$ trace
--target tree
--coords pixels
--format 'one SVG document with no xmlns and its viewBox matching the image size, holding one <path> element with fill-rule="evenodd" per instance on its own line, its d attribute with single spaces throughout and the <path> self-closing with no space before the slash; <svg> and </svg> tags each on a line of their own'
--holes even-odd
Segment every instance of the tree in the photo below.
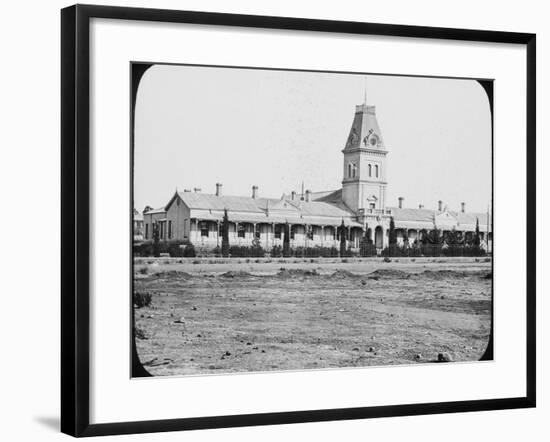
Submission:
<svg viewBox="0 0 550 442">
<path fill-rule="evenodd" d="M 479 226 L 479 218 L 476 218 L 476 226 L 473 241 L 472 243 L 474 255 L 482 255 L 483 251 L 481 247 L 481 238 Z"/>
<path fill-rule="evenodd" d="M 473 245 L 477 248 L 479 248 L 481 243 L 480 231 L 479 226 L 479 218 L 476 218 L 476 225 L 475 232 L 474 241 Z"/>
<path fill-rule="evenodd" d="M 367 226 L 366 233 L 367 240 L 369 244 L 373 244 L 372 235 L 372 229 Z"/>
<path fill-rule="evenodd" d="M 371 230 L 367 225 L 360 242 L 360 255 L 363 257 L 368 257 L 372 256 L 376 254 L 376 250 L 372 244 L 371 235 Z"/>
<path fill-rule="evenodd" d="M 288 223 L 289 222 L 286 222 L 284 228 L 283 251 L 283 257 L 289 257 L 291 256 L 290 243 L 290 227 Z"/>
<path fill-rule="evenodd" d="M 153 256 L 155 257 L 159 257 L 160 255 L 160 251 L 159 238 L 160 240 L 159 223 L 154 221 L 153 226 Z"/>
<path fill-rule="evenodd" d="M 394 247 L 397 243 L 397 234 L 396 234 L 394 218 L 392 217 L 390 218 L 389 231 L 389 245 Z"/>
<path fill-rule="evenodd" d="M 229 225 L 228 214 L 227 209 L 225 209 L 222 224 L 222 242 L 221 251 L 222 257 L 229 257 L 229 250 L 230 248 L 228 230 L 229 232 Z"/>
<path fill-rule="evenodd" d="M 453 226 L 452 230 L 447 234 L 446 241 L 449 246 L 455 246 L 460 245 L 462 244 L 462 240 L 461 233 L 456 230 L 456 227 Z"/>
<path fill-rule="evenodd" d="M 427 245 L 429 242 L 429 238 L 428 233 L 426 229 L 422 229 L 420 232 L 419 237 L 420 235 L 420 241 L 422 245 Z"/>
<path fill-rule="evenodd" d="M 428 241 L 432 244 L 437 245 L 441 244 L 443 239 L 441 233 L 441 231 L 435 227 L 429 232 Z"/>
<path fill-rule="evenodd" d="M 343 218 L 342 221 L 340 229 L 340 257 L 342 257 L 346 256 L 346 241 L 345 230 L 346 230 Z"/>
</svg>

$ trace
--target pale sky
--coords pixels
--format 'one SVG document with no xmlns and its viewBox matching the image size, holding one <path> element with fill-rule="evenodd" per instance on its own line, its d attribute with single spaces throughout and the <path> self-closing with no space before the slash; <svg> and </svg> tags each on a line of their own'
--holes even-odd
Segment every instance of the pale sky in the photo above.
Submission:
<svg viewBox="0 0 550 442">
<path fill-rule="evenodd" d="M 222 182 L 224 195 L 250 196 L 252 185 L 259 185 L 259 196 L 279 198 L 294 189 L 299 191 L 302 183 L 313 192 L 340 189 L 343 170 L 343 150 L 353 119 L 356 105 L 363 102 L 366 84 L 368 105 L 376 105 L 377 117 L 388 154 L 388 174 L 387 205 L 396 207 L 398 196 L 405 197 L 404 206 L 415 208 L 420 202 L 427 208 L 436 208 L 438 199 L 444 200 L 451 210 L 459 210 L 461 200 L 466 202 L 468 211 L 486 212 L 491 196 L 491 120 L 488 98 L 477 81 L 396 76 L 321 73 L 163 65 L 155 65 L 146 71 L 138 88 L 135 121 L 135 150 L 134 193 L 135 207 L 141 211 L 145 205 L 163 207 L 176 190 L 198 187 L 205 193 L 215 193 L 215 182 Z"/>
</svg>

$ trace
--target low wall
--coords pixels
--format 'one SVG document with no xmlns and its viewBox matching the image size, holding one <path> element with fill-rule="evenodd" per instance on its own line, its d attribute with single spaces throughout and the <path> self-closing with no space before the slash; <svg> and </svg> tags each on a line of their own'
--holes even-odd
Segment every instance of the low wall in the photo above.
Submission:
<svg viewBox="0 0 550 442">
<path fill-rule="evenodd" d="M 341 258 L 337 257 L 331 258 L 297 258 L 293 257 L 283 258 L 253 258 L 255 257 L 246 258 L 199 257 L 134 257 L 134 264 L 150 264 L 154 263 L 165 264 L 176 264 L 180 263 L 187 264 L 220 264 L 243 263 L 300 263 L 300 262 L 309 263 L 313 262 L 317 263 L 357 263 L 380 262 L 386 259 L 382 257 L 357 257 Z M 394 262 L 407 263 L 431 263 L 435 262 L 442 263 L 466 263 L 487 262 L 491 262 L 491 257 L 391 257 L 390 260 Z"/>
</svg>

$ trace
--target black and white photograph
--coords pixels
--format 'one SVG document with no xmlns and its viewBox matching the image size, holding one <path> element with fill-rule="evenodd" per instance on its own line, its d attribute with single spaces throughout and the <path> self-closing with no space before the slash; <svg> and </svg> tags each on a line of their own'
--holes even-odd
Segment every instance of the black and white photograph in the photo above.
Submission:
<svg viewBox="0 0 550 442">
<path fill-rule="evenodd" d="M 480 363 L 493 360 L 493 266 L 493 81 L 489 79 L 410 76 L 379 73 L 332 72 L 134 62 L 130 64 L 132 87 L 131 144 L 132 172 L 132 255 L 133 377 L 202 375 L 299 370 L 351 369 L 358 367 L 443 363 Z"/>
</svg>

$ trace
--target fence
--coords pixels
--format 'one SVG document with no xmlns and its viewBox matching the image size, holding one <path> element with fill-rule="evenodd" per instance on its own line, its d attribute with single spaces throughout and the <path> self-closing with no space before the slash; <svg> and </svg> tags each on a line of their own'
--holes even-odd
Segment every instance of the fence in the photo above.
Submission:
<svg viewBox="0 0 550 442">
<path fill-rule="evenodd" d="M 477 257 L 490 255 L 482 246 L 468 245 L 422 244 L 410 246 L 392 245 L 382 249 L 377 249 L 372 243 L 362 242 L 359 248 L 347 248 L 342 255 L 337 247 L 296 247 L 290 248 L 290 257 L 303 258 L 310 258 L 325 257 L 329 258 L 342 257 L 374 257 L 378 256 L 389 257 Z M 192 243 L 179 241 L 167 242 L 163 241 L 156 244 L 148 242 L 134 246 L 134 256 L 139 257 L 163 256 L 180 257 L 211 256 L 222 257 L 221 246 L 211 249 L 195 248 Z M 275 246 L 267 250 L 258 245 L 253 246 L 231 246 L 228 254 L 232 257 L 283 257 L 283 247 Z"/>
<path fill-rule="evenodd" d="M 388 257 L 477 257 L 486 256 L 489 254 L 482 247 L 473 245 L 457 245 L 435 244 L 421 244 L 421 245 L 410 247 L 406 247 L 398 245 L 392 245 L 387 247 L 381 251 L 381 256 Z"/>
</svg>

